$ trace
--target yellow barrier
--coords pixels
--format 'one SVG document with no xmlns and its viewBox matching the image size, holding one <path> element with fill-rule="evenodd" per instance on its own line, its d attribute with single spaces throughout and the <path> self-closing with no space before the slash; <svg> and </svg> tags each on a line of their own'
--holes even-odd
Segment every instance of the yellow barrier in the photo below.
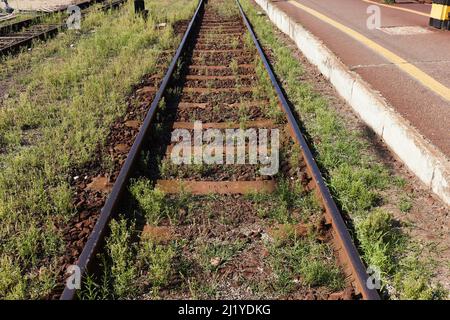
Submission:
<svg viewBox="0 0 450 320">
<path fill-rule="evenodd" d="M 441 29 L 445 29 L 450 30 L 450 0 L 434 0 L 432 5 L 432 9 L 430 15 L 430 20 L 429 25 Z"/>
</svg>

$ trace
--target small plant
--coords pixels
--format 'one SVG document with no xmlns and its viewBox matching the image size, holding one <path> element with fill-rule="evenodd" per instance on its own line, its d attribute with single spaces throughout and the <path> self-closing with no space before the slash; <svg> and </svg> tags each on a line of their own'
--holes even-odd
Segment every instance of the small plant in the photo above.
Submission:
<svg viewBox="0 0 450 320">
<path fill-rule="evenodd" d="M 237 76 L 239 73 L 239 65 L 237 59 L 233 58 L 231 61 L 229 66 L 233 74 L 233 75 Z"/>
<path fill-rule="evenodd" d="M 333 291 L 342 290 L 345 286 L 345 278 L 341 270 L 336 265 L 333 259 L 328 258 L 333 255 L 333 250 L 329 245 L 317 242 L 313 239 L 294 239 L 292 242 L 279 247 L 275 244 L 269 247 L 270 257 L 270 262 L 277 277 L 277 282 L 276 286 L 281 293 L 289 293 L 295 288 L 293 280 L 299 277 L 304 284 L 313 287 L 324 286 Z"/>
<path fill-rule="evenodd" d="M 131 184 L 130 191 L 132 195 L 136 200 L 146 219 L 147 223 L 156 225 L 159 221 L 165 214 L 164 200 L 165 196 L 164 192 L 163 192 L 158 189 L 154 189 L 150 180 L 146 180 L 142 179 L 135 182 Z"/>
<path fill-rule="evenodd" d="M 83 285 L 79 298 L 85 300 L 96 300 L 100 299 L 99 295 L 100 287 L 95 281 L 94 277 L 92 275 L 88 274 L 85 279 L 83 283 Z"/>
<path fill-rule="evenodd" d="M 295 217 L 291 214 L 295 211 L 301 212 L 303 217 L 307 218 L 315 213 L 320 213 L 321 210 L 313 194 L 304 192 L 301 184 L 296 181 L 290 181 L 287 179 L 280 179 L 278 183 L 277 188 L 273 194 L 267 194 L 251 193 L 246 196 L 255 202 L 258 214 L 261 218 L 266 217 L 272 218 L 279 223 L 296 223 L 298 217 Z"/>
<path fill-rule="evenodd" d="M 337 194 L 343 209 L 349 212 L 356 212 L 373 208 L 377 203 L 380 196 L 376 189 L 382 189 L 387 185 L 388 177 L 384 171 L 379 172 L 371 168 L 354 168 L 347 164 L 343 164 L 333 171 L 333 175 L 331 178 L 330 185 L 333 191 Z"/>
<path fill-rule="evenodd" d="M 234 17 L 239 16 L 239 10 L 234 2 L 235 1 L 222 1 L 224 2 L 214 3 L 210 4 L 214 6 L 214 10 L 216 11 L 218 15 L 224 18 L 230 18 Z"/>
<path fill-rule="evenodd" d="M 170 177 L 174 170 L 174 165 L 168 156 L 160 161 L 158 167 L 161 177 L 166 178 Z"/>
<path fill-rule="evenodd" d="M 141 242 L 138 254 L 138 259 L 143 266 L 143 268 L 147 271 L 146 276 L 155 290 L 165 286 L 168 284 L 172 269 L 172 261 L 176 252 L 172 245 L 162 245 L 153 243 L 151 240 L 146 239 Z"/>
<path fill-rule="evenodd" d="M 401 212 L 405 213 L 409 212 L 412 208 L 412 203 L 410 197 L 409 197 L 405 195 L 400 198 L 399 203 L 398 205 Z"/>
<path fill-rule="evenodd" d="M 233 49 L 237 49 L 240 43 L 239 39 L 240 38 L 236 37 L 231 41 L 231 45 Z"/>
<path fill-rule="evenodd" d="M 200 53 L 199 58 L 200 63 L 204 65 L 206 65 L 207 59 L 207 55 L 204 53 Z"/>
<path fill-rule="evenodd" d="M 129 230 L 125 219 L 121 219 L 120 221 L 112 220 L 110 226 L 111 233 L 106 242 L 106 250 L 111 260 L 111 265 L 109 277 L 110 278 L 114 296 L 122 298 L 131 296 L 133 293 L 134 283 L 137 277 L 137 270 L 133 263 L 133 252 L 131 246 L 131 233 Z M 134 226 L 131 226 L 130 230 L 134 230 Z"/>
<path fill-rule="evenodd" d="M 25 294 L 26 286 L 25 279 L 22 277 L 21 272 L 18 266 L 12 263 L 11 259 L 5 255 L 0 255 L 0 299 L 4 299 L 8 300 L 15 299 L 25 299 Z"/>
<path fill-rule="evenodd" d="M 245 247 L 245 243 L 241 241 L 237 241 L 233 243 L 214 243 L 202 245 L 199 249 L 199 262 L 202 267 L 207 271 L 211 272 L 215 272 L 229 260 L 240 251 Z"/>
<path fill-rule="evenodd" d="M 391 214 L 383 210 L 377 209 L 364 218 L 360 219 L 356 224 L 357 234 L 366 259 L 369 265 L 374 265 L 378 267 L 383 275 L 389 274 L 394 266 L 394 261 L 398 247 L 403 238 L 396 227 Z"/>
<path fill-rule="evenodd" d="M 239 121 L 241 125 L 243 125 L 250 120 L 250 117 L 248 111 L 248 107 L 241 105 L 238 110 Z"/>
<path fill-rule="evenodd" d="M 417 257 L 408 257 L 406 261 L 404 270 L 396 275 L 394 280 L 396 284 L 396 288 L 400 289 L 399 292 L 399 298 L 403 300 L 443 300 L 449 298 L 449 292 L 443 288 L 440 284 L 433 285 L 430 280 L 430 268 L 424 268 L 423 264 L 419 263 Z"/>
</svg>

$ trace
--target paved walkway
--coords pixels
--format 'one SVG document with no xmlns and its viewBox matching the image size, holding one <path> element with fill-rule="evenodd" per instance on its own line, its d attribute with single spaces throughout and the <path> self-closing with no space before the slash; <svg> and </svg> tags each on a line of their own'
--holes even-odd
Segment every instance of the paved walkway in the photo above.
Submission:
<svg viewBox="0 0 450 320">
<path fill-rule="evenodd" d="M 296 0 L 294 1 L 277 1 L 273 2 L 321 40 L 349 67 L 356 72 L 375 89 L 379 91 L 401 115 L 409 121 L 424 136 L 450 158 L 450 32 L 437 30 L 428 26 L 428 15 L 432 5 L 413 3 L 399 4 L 392 6 L 369 0 L 341 0 L 337 1 L 309 0 Z M 372 5 L 378 5 L 381 13 L 381 28 L 372 30 L 367 27 L 367 8 Z"/>
</svg>

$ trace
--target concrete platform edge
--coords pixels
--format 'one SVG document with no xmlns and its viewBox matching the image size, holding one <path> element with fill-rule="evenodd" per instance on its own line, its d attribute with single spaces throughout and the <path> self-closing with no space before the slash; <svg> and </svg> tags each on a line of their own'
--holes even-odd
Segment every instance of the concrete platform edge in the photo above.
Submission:
<svg viewBox="0 0 450 320">
<path fill-rule="evenodd" d="M 294 41 L 299 49 L 311 63 L 317 67 L 364 122 L 376 132 L 405 165 L 442 200 L 450 206 L 450 160 L 439 150 L 429 142 L 410 124 L 400 115 L 396 113 L 386 100 L 356 73 L 352 71 L 340 61 L 326 45 L 300 24 L 291 19 L 286 13 L 267 0 L 254 0 L 266 13 L 269 18 L 277 27 Z"/>
</svg>

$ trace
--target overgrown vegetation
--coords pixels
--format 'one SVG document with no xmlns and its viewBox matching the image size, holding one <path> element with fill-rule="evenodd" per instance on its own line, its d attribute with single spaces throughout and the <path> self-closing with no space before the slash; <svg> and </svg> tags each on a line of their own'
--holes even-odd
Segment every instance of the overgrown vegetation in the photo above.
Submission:
<svg viewBox="0 0 450 320">
<path fill-rule="evenodd" d="M 431 299 L 444 297 L 448 294 L 437 285 L 432 283 L 430 267 L 418 259 L 410 259 L 414 254 L 414 242 L 402 233 L 402 229 L 394 219 L 391 213 L 380 208 L 386 200 L 383 196 L 383 192 L 401 193 L 401 179 L 393 178 L 387 168 L 368 155 L 368 142 L 363 138 L 361 133 L 347 128 L 342 118 L 328 106 L 327 101 L 313 90 L 311 85 L 301 80 L 303 69 L 300 62 L 295 58 L 292 49 L 283 44 L 274 32 L 275 28 L 265 16 L 258 15 L 256 9 L 246 0 L 242 0 L 242 4 L 262 44 L 271 51 L 275 70 L 310 137 L 310 143 L 316 151 L 319 164 L 326 173 L 326 179 L 334 197 L 340 205 L 343 212 L 351 216 L 355 225 L 355 237 L 360 244 L 360 250 L 366 263 L 380 270 L 384 287 L 383 293 L 393 298 L 410 299 L 426 298 Z M 406 199 L 395 205 L 405 212 L 411 209 L 411 203 Z M 410 280 L 420 275 L 416 283 Z M 400 183 L 389 184 L 392 180 Z"/>
<path fill-rule="evenodd" d="M 239 10 L 234 1 L 220 1 L 222 2 L 217 2 L 211 3 L 211 5 L 214 9 L 216 13 L 220 16 L 225 18 L 229 18 L 234 17 L 239 15 Z"/>
<path fill-rule="evenodd" d="M 60 228 L 73 216 L 72 191 L 69 184 L 71 171 L 81 168 L 92 159 L 98 147 L 103 144 L 113 121 L 124 113 L 126 106 L 125 100 L 132 87 L 145 74 L 156 70 L 156 59 L 164 49 L 174 48 L 179 40 L 174 36 L 171 22 L 191 17 L 197 1 L 184 0 L 170 1 L 145 1 L 152 12 L 147 21 L 135 16 L 132 2 L 127 3 L 121 10 L 106 12 L 94 11 L 83 18 L 81 31 L 67 30 L 44 44 L 36 42 L 32 51 L 2 60 L 0 82 L 7 84 L 7 93 L 0 98 L 0 260 L 2 267 L 0 273 L 0 299 L 47 298 L 57 283 L 59 257 L 64 253 L 65 247 Z M 114 290 L 126 290 L 127 274 L 123 281 L 118 279 Z M 156 29 L 155 24 L 162 21 L 170 22 L 166 28 Z"/>
<path fill-rule="evenodd" d="M 109 125 L 125 111 L 125 99 L 130 89 L 144 74 L 155 70 L 155 60 L 162 50 L 173 47 L 177 42 L 170 27 L 160 30 L 154 28 L 155 23 L 186 18 L 193 12 L 196 1 L 178 0 L 174 1 L 146 1 L 151 13 L 147 22 L 133 16 L 131 3 L 121 11 L 108 13 L 94 12 L 85 18 L 81 32 L 68 31 L 43 45 L 37 44 L 32 52 L 2 61 L 4 67 L 0 72 L 0 81 L 5 81 L 14 73 L 18 74 L 8 86 L 8 95 L 3 98 L 0 113 L 0 260 L 0 299 L 45 298 L 55 287 L 59 259 L 64 249 L 60 227 L 74 214 L 69 183 L 71 169 L 84 167 L 108 135 Z M 359 133 L 348 130 L 343 121 L 309 85 L 301 81 L 302 68 L 289 49 L 278 40 L 270 24 L 253 9 L 248 1 L 242 1 L 264 44 L 272 49 L 276 70 L 310 137 L 333 194 L 344 212 L 353 217 L 355 236 L 366 263 L 381 270 L 385 293 L 400 299 L 440 299 L 448 294 L 437 285 L 432 284 L 430 266 L 423 263 L 409 246 L 413 244 L 387 210 L 380 208 L 384 201 L 383 192 L 395 191 L 388 183 L 392 178 L 388 170 L 366 154 L 368 144 Z M 128 216 L 111 222 L 109 235 L 106 242 L 106 254 L 102 259 L 103 272 L 98 280 L 88 276 L 81 294 L 85 299 L 132 298 L 150 288 L 151 297 L 158 297 L 159 290 L 168 285 L 173 274 L 173 266 L 183 245 L 171 239 L 163 243 L 148 239 L 136 239 L 135 223 Z M 328 245 L 317 241 L 314 233 L 300 239 L 294 232 L 281 246 L 276 240 L 269 248 L 271 265 L 276 275 L 276 291 L 287 293 L 293 289 L 293 279 L 299 279 L 308 286 L 326 286 L 332 290 L 344 289 L 344 276 L 334 262 L 332 248 Z M 260 216 L 280 224 L 293 224 L 304 220 L 318 209 L 313 197 L 288 181 L 282 181 L 274 195 L 250 195 L 257 205 Z M 142 216 L 147 224 L 155 226 L 165 218 L 171 224 L 186 216 L 192 206 L 191 198 L 186 194 L 171 198 L 154 188 L 148 180 L 140 179 L 131 183 L 130 192 L 134 198 L 137 212 L 129 215 Z M 196 251 L 196 261 L 205 272 L 213 274 L 245 248 L 245 242 L 228 242 L 206 243 Z M 185 278 L 192 297 L 214 296 L 216 288 L 212 285 L 207 286 L 188 276 L 190 265 L 178 261 L 180 274 Z M 409 198 L 404 197 L 395 205 L 404 213 L 411 209 Z M 281 112 L 271 103 L 267 110 L 272 118 L 279 119 Z M 223 6 L 221 15 L 234 15 L 235 11 Z M 263 84 L 270 88 L 267 78 L 261 77 Z M 260 76 L 263 70 L 259 64 L 257 71 Z M 202 173 L 204 167 L 195 169 Z"/>
<path fill-rule="evenodd" d="M 131 183 L 130 190 L 131 194 L 137 203 L 137 213 L 145 218 L 147 223 L 153 225 L 157 225 L 162 219 L 166 218 L 175 223 L 179 220 L 180 210 L 184 210 L 188 208 L 192 205 L 190 196 L 187 192 L 183 192 L 177 197 L 170 198 L 157 188 L 153 188 L 153 183 L 148 179 L 143 178 Z"/>
<path fill-rule="evenodd" d="M 345 288 L 345 284 L 344 275 L 333 259 L 329 259 L 333 254 L 333 249 L 329 244 L 317 242 L 314 236 L 307 238 L 298 238 L 294 236 L 287 242 L 283 241 L 282 245 L 274 244 L 269 248 L 271 255 L 271 264 L 276 276 L 275 288 L 282 293 L 290 293 L 295 287 L 295 283 L 291 280 L 300 278 L 303 283 L 310 287 L 325 286 L 333 291 L 338 291 Z"/>
<path fill-rule="evenodd" d="M 167 195 L 154 187 L 154 182 L 142 177 L 131 182 L 129 189 L 132 196 L 128 217 L 135 217 L 155 236 L 161 235 L 168 229 L 174 229 L 181 238 L 178 244 L 160 244 L 156 247 L 154 242 L 146 243 L 141 240 L 130 243 L 125 238 L 120 242 L 124 252 L 135 252 L 135 258 L 126 270 L 121 270 L 121 279 L 126 279 L 129 271 L 132 275 L 135 267 L 149 275 L 146 288 L 142 286 L 142 275 L 134 274 L 134 280 L 126 281 L 133 290 L 133 294 L 118 294 L 113 298 L 126 298 L 147 297 L 149 292 L 151 298 L 166 297 L 214 298 L 229 289 L 231 279 L 227 275 L 231 274 L 239 280 L 236 290 L 249 291 L 252 284 L 260 288 L 260 292 L 252 291 L 253 296 L 286 297 L 300 287 L 304 288 L 313 287 L 327 294 L 345 289 L 344 276 L 336 261 L 332 247 L 321 239 L 319 233 L 326 232 L 320 228 L 323 211 L 317 203 L 312 192 L 305 191 L 300 177 L 286 176 L 281 172 L 277 177 L 277 190 L 272 194 L 250 194 L 240 199 L 230 195 L 191 196 L 187 194 Z M 173 164 L 169 157 L 154 155 L 152 164 L 150 157 L 144 157 L 141 162 L 147 166 L 159 167 L 157 176 L 151 178 L 182 179 L 198 174 L 210 177 L 207 165 L 192 165 L 182 168 Z M 276 95 L 262 65 L 258 64 L 257 74 L 261 81 L 255 86 L 254 99 L 271 99 L 271 103 L 262 112 L 283 124 L 285 119 L 278 107 Z M 111 264 L 103 263 L 107 270 L 97 282 L 107 284 L 107 288 L 114 288 L 115 278 Z M 282 159 L 292 155 L 293 166 L 297 168 L 300 155 L 297 147 L 285 154 L 282 147 Z M 272 226 L 277 226 L 288 233 L 287 237 L 272 234 Z M 236 213 L 242 217 L 235 216 L 223 207 L 223 203 L 236 205 Z M 235 76 L 239 74 L 238 60 L 232 60 L 229 66 Z M 88 280 L 83 298 L 90 298 L 92 283 Z M 121 236 L 112 232 L 108 242 L 108 246 Z M 111 251 L 108 247 L 104 260 L 112 260 Z M 246 38 L 246 46 L 253 47 L 251 39 Z M 308 229 L 306 234 L 299 230 L 307 225 Z M 257 271 L 252 271 L 252 264 L 258 264 Z M 247 227 L 258 230 L 238 231 Z M 235 7 L 234 1 L 225 2 Z M 248 267 L 250 276 L 243 272 Z M 267 256 L 260 256 L 261 252 L 266 252 Z M 145 252 L 148 258 L 141 259 Z M 210 167 L 217 170 L 218 165 Z M 232 170 L 220 167 L 225 171 Z M 255 237 L 250 236 L 255 231 Z"/>
<path fill-rule="evenodd" d="M 245 247 L 245 243 L 241 241 L 237 240 L 237 241 L 230 243 L 225 244 L 221 243 L 216 243 L 200 244 L 198 249 L 199 263 L 206 272 L 215 272 L 229 260 L 241 250 Z"/>
<path fill-rule="evenodd" d="M 258 214 L 262 218 L 271 218 L 274 222 L 282 224 L 294 224 L 300 222 L 306 222 L 314 214 L 320 213 L 321 210 L 316 198 L 313 193 L 304 192 L 302 185 L 297 181 L 291 182 L 285 178 L 280 177 L 275 193 L 269 194 L 252 193 L 247 195 L 248 198 L 254 200 Z"/>
<path fill-rule="evenodd" d="M 105 299 L 123 299 L 136 297 L 141 294 L 145 288 L 149 287 L 153 297 L 157 297 L 159 289 L 168 284 L 172 271 L 172 266 L 173 260 L 177 251 L 177 243 L 161 244 L 149 239 L 142 239 L 138 242 L 134 241 L 132 238 L 137 232 L 133 223 L 128 219 L 120 216 L 117 220 L 112 220 L 110 226 L 110 233 L 106 241 L 106 254 L 101 256 L 100 266 L 103 268 L 98 280 L 90 276 L 84 282 L 79 297 L 86 300 Z"/>
</svg>

